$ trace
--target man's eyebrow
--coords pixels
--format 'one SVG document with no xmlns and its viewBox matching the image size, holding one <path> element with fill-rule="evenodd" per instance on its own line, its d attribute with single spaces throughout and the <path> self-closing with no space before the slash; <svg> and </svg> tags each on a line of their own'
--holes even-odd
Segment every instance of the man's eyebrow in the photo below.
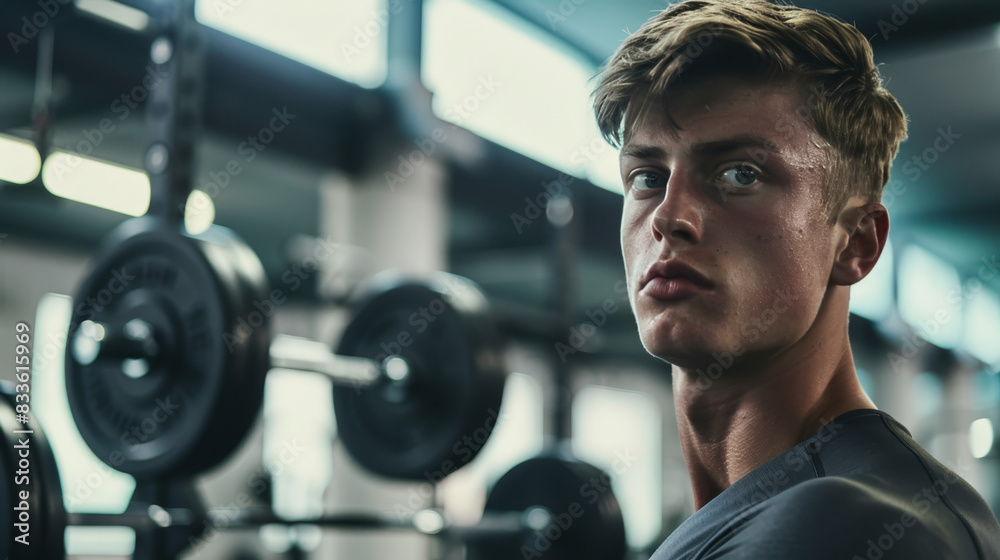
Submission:
<svg viewBox="0 0 1000 560">
<path fill-rule="evenodd" d="M 692 147 L 692 153 L 699 156 L 713 156 L 748 148 L 759 148 L 771 153 L 780 153 L 780 149 L 770 140 L 756 135 L 740 135 L 733 137 L 699 143 Z M 637 144 L 628 144 L 621 149 L 620 158 L 629 157 L 648 160 L 664 159 L 668 155 L 665 150 L 655 145 Z"/>
<path fill-rule="evenodd" d="M 665 150 L 657 146 L 641 144 L 628 144 L 621 149 L 620 158 L 631 157 L 641 159 L 661 159 L 665 158 L 666 154 Z"/>
<path fill-rule="evenodd" d="M 756 135 L 740 135 L 734 137 L 711 141 L 697 144 L 692 148 L 692 152 L 697 155 L 705 156 L 718 155 L 746 148 L 755 148 L 762 149 L 771 153 L 780 153 L 779 149 L 774 143 L 767 139 Z"/>
</svg>

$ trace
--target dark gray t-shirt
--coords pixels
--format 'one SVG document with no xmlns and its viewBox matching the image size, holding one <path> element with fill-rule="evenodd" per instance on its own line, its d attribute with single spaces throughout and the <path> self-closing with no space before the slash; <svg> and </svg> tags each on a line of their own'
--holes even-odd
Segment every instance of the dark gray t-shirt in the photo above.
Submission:
<svg viewBox="0 0 1000 560">
<path fill-rule="evenodd" d="M 814 435 L 738 480 L 680 525 L 657 550 L 650 560 L 766 559 L 771 560 L 1000 560 L 1000 523 L 981 496 L 965 481 L 926 452 L 900 423 L 882 411 L 862 409 L 840 415 Z"/>
</svg>

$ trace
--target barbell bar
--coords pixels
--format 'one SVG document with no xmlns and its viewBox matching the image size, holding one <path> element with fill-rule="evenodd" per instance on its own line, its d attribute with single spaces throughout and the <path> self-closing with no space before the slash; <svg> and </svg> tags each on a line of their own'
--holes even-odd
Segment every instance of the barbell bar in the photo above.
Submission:
<svg viewBox="0 0 1000 560">
<path fill-rule="evenodd" d="M 234 508 L 230 507 L 210 508 L 203 513 L 184 508 L 165 508 L 152 504 L 143 510 L 126 511 L 122 513 L 67 513 L 67 526 L 119 526 L 143 530 L 198 526 L 206 524 L 218 529 L 230 530 L 253 529 L 268 525 L 311 525 L 326 528 L 352 530 L 406 530 L 437 537 L 464 542 L 486 539 L 509 539 L 527 532 L 544 530 L 552 521 L 552 516 L 544 507 L 534 506 L 520 512 L 485 512 L 482 518 L 474 524 L 457 524 L 447 521 L 443 511 L 439 509 L 423 509 L 404 517 L 394 515 L 365 513 L 351 513 L 327 515 L 315 518 L 289 519 L 278 516 L 268 508 Z"/>
<path fill-rule="evenodd" d="M 269 346 L 271 369 L 287 369 L 322 374 L 338 385 L 360 389 L 369 388 L 383 380 L 404 386 L 410 374 L 410 365 L 403 357 L 394 354 L 386 357 L 380 363 L 370 358 L 336 355 L 327 344 L 308 339 L 286 335 L 277 335 Z M 169 359 L 162 350 L 164 342 L 152 325 L 139 318 L 133 318 L 120 326 L 86 320 L 79 326 L 71 342 L 73 358 L 79 365 L 88 366 L 99 360 L 116 361 L 127 376 L 134 378 L 141 377 L 159 365 L 158 361 Z"/>
</svg>

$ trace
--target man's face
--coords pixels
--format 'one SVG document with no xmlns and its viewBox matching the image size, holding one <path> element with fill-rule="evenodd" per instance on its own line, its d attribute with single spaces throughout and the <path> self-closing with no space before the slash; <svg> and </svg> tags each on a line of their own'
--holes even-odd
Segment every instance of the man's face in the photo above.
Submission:
<svg viewBox="0 0 1000 560">
<path fill-rule="evenodd" d="M 715 361 L 728 368 L 722 353 L 745 354 L 742 359 L 768 359 L 802 337 L 815 320 L 828 286 L 836 248 L 834 232 L 820 198 L 830 165 L 828 144 L 798 115 L 805 99 L 788 85 L 759 83 L 720 77 L 670 95 L 669 111 L 679 128 L 674 128 L 664 114 L 655 110 L 636 122 L 621 154 L 624 201 L 621 236 L 630 299 L 637 318 L 641 340 L 649 352 L 681 367 L 704 367 Z"/>
</svg>

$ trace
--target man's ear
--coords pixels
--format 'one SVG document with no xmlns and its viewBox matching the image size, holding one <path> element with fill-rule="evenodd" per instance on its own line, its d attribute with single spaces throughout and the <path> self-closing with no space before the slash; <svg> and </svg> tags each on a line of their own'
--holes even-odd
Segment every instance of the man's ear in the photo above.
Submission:
<svg viewBox="0 0 1000 560">
<path fill-rule="evenodd" d="M 838 221 L 843 230 L 840 235 L 846 235 L 846 245 L 842 240 L 838 245 L 837 252 L 831 273 L 831 282 L 838 285 L 853 285 L 865 277 L 877 263 L 885 245 L 889 228 L 889 219 L 886 207 L 879 203 L 871 203 L 858 207 L 851 207 L 844 210 Z"/>
</svg>

